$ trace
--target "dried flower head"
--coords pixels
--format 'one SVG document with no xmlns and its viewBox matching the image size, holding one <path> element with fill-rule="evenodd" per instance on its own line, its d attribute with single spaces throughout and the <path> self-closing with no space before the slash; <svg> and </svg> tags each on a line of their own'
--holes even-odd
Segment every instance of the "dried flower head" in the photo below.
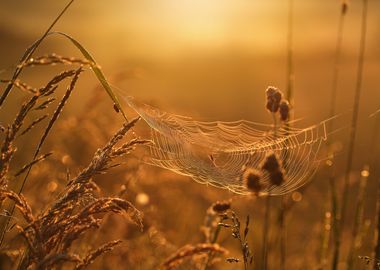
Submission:
<svg viewBox="0 0 380 270">
<path fill-rule="evenodd" d="M 215 202 L 212 206 L 212 210 L 217 213 L 223 213 L 230 209 L 231 207 L 231 202 L 229 201 L 219 201 Z"/>
<path fill-rule="evenodd" d="M 267 110 L 273 113 L 275 113 L 278 111 L 281 99 L 282 99 L 282 93 L 276 88 L 272 86 L 269 86 L 266 91 L 267 102 L 266 105 Z"/>
<path fill-rule="evenodd" d="M 342 14 L 346 14 L 348 9 L 348 4 L 347 0 L 343 0 L 342 3 L 341 10 Z"/>
<path fill-rule="evenodd" d="M 248 168 L 244 171 L 243 176 L 243 182 L 245 187 L 249 190 L 255 193 L 259 193 L 262 190 L 263 186 L 261 183 L 262 176 L 260 172 L 252 168 Z"/>
<path fill-rule="evenodd" d="M 285 121 L 289 120 L 289 115 L 290 109 L 289 102 L 286 100 L 282 100 L 279 106 L 280 119 L 285 122 Z"/>
<path fill-rule="evenodd" d="M 269 176 L 269 179 L 272 185 L 274 185 L 279 186 L 285 182 L 285 178 L 283 170 L 276 170 L 278 171 L 271 172 Z"/>
<path fill-rule="evenodd" d="M 262 169 L 268 172 L 269 173 L 273 173 L 281 169 L 281 164 L 276 154 L 275 153 L 271 153 L 266 157 L 262 166 Z"/>
</svg>

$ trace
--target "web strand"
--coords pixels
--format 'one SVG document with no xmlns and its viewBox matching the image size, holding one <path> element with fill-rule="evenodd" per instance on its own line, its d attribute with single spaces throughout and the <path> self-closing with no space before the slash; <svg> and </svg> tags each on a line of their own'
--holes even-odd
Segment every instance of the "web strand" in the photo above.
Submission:
<svg viewBox="0 0 380 270">
<path fill-rule="evenodd" d="M 224 122 L 219 121 L 209 122 L 196 121 L 191 118 L 167 113 L 145 104 L 139 103 L 130 97 L 124 98 L 130 107 L 134 109 L 147 123 L 151 127 L 153 144 L 149 146 L 150 154 L 146 162 L 153 165 L 167 169 L 179 174 L 191 177 L 197 182 L 223 188 L 239 194 L 248 194 L 249 190 L 243 184 L 242 177 L 246 168 L 260 169 L 268 153 L 275 153 L 280 160 L 286 160 L 286 164 L 283 164 L 286 180 L 282 185 L 272 185 L 269 179 L 269 174 L 263 171 L 263 188 L 259 194 L 281 195 L 294 191 L 305 184 L 314 174 L 319 164 L 317 156 L 323 141 L 327 139 L 326 122 L 303 129 L 291 127 L 279 127 L 274 135 L 273 126 L 246 121 Z"/>
</svg>

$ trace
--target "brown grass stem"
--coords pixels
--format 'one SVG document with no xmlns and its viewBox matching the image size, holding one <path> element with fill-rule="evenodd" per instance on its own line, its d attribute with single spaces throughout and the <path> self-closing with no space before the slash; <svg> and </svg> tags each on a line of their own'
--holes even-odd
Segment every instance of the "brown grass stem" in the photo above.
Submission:
<svg viewBox="0 0 380 270">
<path fill-rule="evenodd" d="M 329 163 L 329 184 L 331 204 L 332 223 L 332 237 L 334 242 L 333 261 L 333 269 L 336 270 L 338 265 L 338 261 L 340 246 L 339 227 L 338 229 L 339 217 L 339 212 L 338 199 L 335 182 L 334 161 L 334 154 L 330 148 L 329 152 L 330 158 Z M 341 56 L 343 35 L 347 10 L 347 3 L 342 1 L 341 7 L 338 25 L 336 44 L 335 51 L 335 56 L 333 70 L 332 82 L 332 86 L 330 98 L 330 110 L 329 117 L 333 117 L 336 113 L 336 104 L 338 84 Z M 332 130 L 333 128 L 333 124 L 332 120 L 329 124 L 329 129 Z M 331 142 L 327 141 L 328 144 L 331 148 Z"/>
<path fill-rule="evenodd" d="M 54 124 L 58 118 L 71 94 L 75 87 L 77 81 L 81 72 L 82 72 L 82 68 L 80 68 L 73 73 L 67 73 L 72 75 L 73 77 L 69 87 L 57 107 L 44 132 L 36 149 L 32 160 L 27 168 L 27 172 L 25 176 L 16 188 L 16 193 L 21 194 L 29 175 L 37 157 L 40 152 L 41 148 L 44 143 Z M 55 82 L 55 78 L 59 78 L 56 80 L 58 81 L 66 76 L 62 76 L 55 77 L 52 81 L 49 82 L 47 86 L 40 90 L 39 95 L 33 96 L 37 98 L 41 95 L 46 95 L 50 94 L 50 92 L 55 90 L 54 84 L 50 82 Z M 0 227 L 0 246 L 2 245 L 6 230 L 9 224 L 10 217 L 1 220 Z M 15 207 L 12 203 L 8 209 L 11 217 L 13 215 Z"/>
<path fill-rule="evenodd" d="M 362 87 L 362 83 L 363 69 L 367 26 L 367 18 L 368 0 L 363 0 L 363 4 L 361 20 L 360 44 L 358 61 L 357 76 L 354 99 L 353 109 L 350 132 L 349 142 L 348 147 L 348 153 L 343 185 L 343 191 L 340 215 L 337 226 L 338 226 L 337 246 L 335 248 L 333 265 L 333 269 L 336 270 L 339 262 L 340 250 L 340 245 L 342 234 L 344 228 L 346 215 L 346 210 L 348 202 L 349 192 L 349 184 L 350 174 L 352 170 L 353 162 L 353 156 L 355 144 L 356 135 L 357 131 L 357 124 L 359 111 L 360 99 Z"/>
<path fill-rule="evenodd" d="M 354 269 L 354 262 L 356 250 L 360 239 L 360 233 L 363 221 L 364 207 L 364 203 L 365 193 L 367 185 L 367 182 L 369 174 L 369 168 L 366 164 L 363 169 L 361 173 L 359 188 L 357 199 L 357 203 L 355 211 L 354 224 L 352 232 L 352 236 L 347 262 L 347 270 L 351 270 Z"/>
<path fill-rule="evenodd" d="M 51 24 L 44 33 L 32 46 L 27 49 L 20 61 L 20 64 L 16 69 L 13 75 L 11 80 L 8 84 L 3 94 L 1 95 L 0 100 L 0 109 L 11 90 L 15 82 L 21 73 L 23 69 L 23 64 L 28 61 L 39 46 L 46 37 L 51 30 L 53 28 L 63 15 L 73 3 L 76 0 L 71 0 L 68 3 Z"/>
<path fill-rule="evenodd" d="M 371 167 L 369 167 L 374 169 L 370 171 L 372 176 L 371 178 L 377 181 L 377 193 L 376 210 L 375 214 L 377 215 L 376 220 L 377 224 L 375 224 L 374 244 L 374 257 L 376 258 L 380 258 L 380 178 L 378 173 L 379 171 L 378 167 L 376 170 L 375 164 L 376 160 L 379 156 L 377 151 L 380 149 L 376 148 L 372 148 L 373 151 L 371 161 Z M 380 127 L 380 117 L 379 113 L 376 117 L 375 129 L 373 133 L 372 144 L 373 145 L 378 145 L 379 143 Z M 375 259 L 373 266 L 374 269 L 378 269 L 378 266 Z"/>
<path fill-rule="evenodd" d="M 268 194 L 266 198 L 265 205 L 265 212 L 263 228 L 263 238 L 262 243 L 263 241 L 262 258 L 262 269 L 266 270 L 268 266 L 268 254 L 269 250 L 268 246 L 269 246 L 268 240 L 269 241 L 270 222 L 271 202 L 271 198 L 269 194 Z"/>
</svg>

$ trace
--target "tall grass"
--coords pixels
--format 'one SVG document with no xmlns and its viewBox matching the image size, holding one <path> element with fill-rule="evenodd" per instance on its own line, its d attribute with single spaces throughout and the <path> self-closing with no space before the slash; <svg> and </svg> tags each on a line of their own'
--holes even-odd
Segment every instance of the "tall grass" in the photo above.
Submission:
<svg viewBox="0 0 380 270">
<path fill-rule="evenodd" d="M 340 243 L 339 229 L 338 227 L 340 217 L 339 216 L 338 199 L 335 181 L 336 181 L 334 159 L 334 151 L 332 148 L 332 142 L 328 142 L 330 149 L 330 160 L 328 161 L 329 179 L 329 184 L 331 203 L 332 225 L 332 237 L 334 242 L 333 267 L 334 270 L 337 269 L 339 257 Z M 341 5 L 338 26 L 336 43 L 334 65 L 333 69 L 332 86 L 330 100 L 330 108 L 329 117 L 335 116 L 336 112 L 336 104 L 338 85 L 340 66 L 343 36 L 346 16 L 348 8 L 348 4 L 344 0 Z M 333 122 L 329 122 L 329 129 L 332 130 L 333 128 Z"/>
<path fill-rule="evenodd" d="M 377 184 L 376 211 L 375 213 L 376 217 L 375 222 L 374 245 L 374 258 L 380 258 L 380 185 L 379 168 L 375 166 L 379 157 L 378 153 L 379 147 L 372 149 L 372 157 L 370 165 L 371 177 Z M 378 112 L 376 116 L 372 141 L 371 145 L 378 145 L 380 136 L 379 137 L 380 131 L 380 117 Z M 373 264 L 374 269 L 379 269 L 376 260 Z"/>
<path fill-rule="evenodd" d="M 338 264 L 339 260 L 340 252 L 341 239 L 346 219 L 346 215 L 349 193 L 349 185 L 350 175 L 352 171 L 353 165 L 353 161 L 355 142 L 357 131 L 357 126 L 361 93 L 362 87 L 362 82 L 363 70 L 365 47 L 366 42 L 367 22 L 367 18 L 368 0 L 363 0 L 362 2 L 363 6 L 362 7 L 361 24 L 359 53 L 357 70 L 357 74 L 355 91 L 353 109 L 351 124 L 348 147 L 348 153 L 346 167 L 344 177 L 342 196 L 342 200 L 340 214 L 340 218 L 335 226 L 338 226 L 338 236 L 337 246 L 335 247 L 335 251 L 333 265 L 333 270 L 337 269 Z"/>
<path fill-rule="evenodd" d="M 286 128 L 289 128 L 289 122 L 294 114 L 293 110 L 294 106 L 294 78 L 293 39 L 293 27 L 294 7 L 293 0 L 288 0 L 288 23 L 287 27 L 288 31 L 287 38 L 287 70 L 286 79 L 287 83 L 286 92 L 286 97 L 292 109 L 290 112 L 289 118 L 285 124 Z M 283 195 L 281 202 L 281 205 L 279 217 L 280 237 L 280 270 L 286 269 L 286 243 L 287 239 L 286 214 L 287 214 L 286 210 L 287 200 L 289 199 L 287 195 Z M 284 164 L 286 164 L 287 160 L 284 160 Z"/>
<path fill-rule="evenodd" d="M 0 109 L 8 95 L 12 89 L 14 85 L 14 83 L 17 79 L 21 73 L 23 69 L 23 65 L 22 64 L 26 63 L 33 55 L 36 50 L 43 41 L 48 35 L 49 33 L 56 24 L 73 3 L 76 0 L 70 0 L 68 3 L 58 15 L 54 20 L 52 23 L 38 40 L 29 48 L 28 48 L 23 56 L 20 61 L 20 65 L 16 69 L 13 75 L 11 80 L 8 84 L 5 90 L 1 96 L 0 99 Z"/>
<path fill-rule="evenodd" d="M 3 139 L 0 146 L 0 204 L 3 211 L 0 217 L 0 256 L 12 245 L 17 247 L 13 254 L 15 269 L 87 269 L 99 257 L 117 247 L 123 247 L 121 240 L 92 241 L 94 236 L 111 230 L 112 239 L 118 238 L 116 229 L 101 225 L 112 213 L 127 217 L 135 231 L 129 227 L 119 231 L 129 241 L 127 253 L 114 254 L 122 260 L 131 253 L 132 261 L 142 260 L 141 264 L 124 264 L 132 268 L 169 270 L 174 269 L 258 269 L 274 269 L 278 259 L 279 270 L 301 267 L 294 260 L 302 260 L 308 268 L 326 269 L 332 257 L 331 268 L 337 270 L 342 259 L 343 239 L 349 195 L 349 182 L 353 169 L 353 160 L 356 140 L 364 61 L 368 0 L 363 0 L 363 8 L 357 77 L 343 188 L 342 202 L 339 210 L 336 184 L 334 157 L 331 152 L 328 171 L 331 202 L 330 209 L 324 211 L 321 247 L 313 260 L 307 261 L 306 254 L 290 254 L 293 249 L 300 246 L 299 242 L 287 241 L 287 216 L 296 201 L 287 196 L 282 197 L 277 219 L 272 218 L 274 202 L 269 195 L 264 200 L 264 216 L 262 222 L 263 227 L 257 231 L 248 217 L 242 226 L 237 212 L 231 210 L 231 201 L 219 201 L 208 208 L 201 231 L 203 239 L 199 241 L 198 236 L 184 234 L 181 225 L 187 230 L 199 218 L 192 213 L 204 212 L 202 207 L 221 193 L 211 193 L 209 189 L 196 189 L 196 198 L 190 197 L 192 190 L 178 187 L 165 179 L 171 177 L 155 169 L 135 168 L 137 177 L 133 181 L 129 180 L 129 171 L 123 173 L 123 188 L 118 195 L 101 195 L 102 182 L 94 180 L 97 175 L 106 173 L 118 166 L 121 157 L 127 157 L 136 149 L 152 142 L 145 140 L 139 140 L 132 132 L 140 118 L 128 120 L 118 100 L 103 73 L 90 53 L 75 39 L 68 34 L 50 31 L 75 0 L 71 0 L 45 32 L 24 54 L 11 79 L 0 82 L 8 84 L 0 98 L 0 107 L 7 105 L 8 97 L 12 90 L 22 90 L 27 98 L 18 108 L 13 121 L 0 124 L 0 135 Z M 104 146 L 96 150 L 89 162 L 73 176 L 68 170 L 65 183 L 60 183 L 61 189 L 40 208 L 24 194 L 29 192 L 26 185 L 38 166 L 46 166 L 50 171 L 63 169 L 45 164 L 57 162 L 56 153 L 44 148 L 59 124 L 67 104 L 78 89 L 77 82 L 88 67 L 92 70 L 110 98 L 116 111 L 120 113 L 124 121 L 120 129 L 112 135 L 102 126 L 98 128 L 111 139 Z M 351 241 L 347 261 L 347 270 L 355 269 L 358 250 L 356 244 L 361 236 L 368 171 L 375 177 L 375 162 L 370 162 L 371 167 L 362 170 Z M 54 54 L 34 57 L 35 52 L 46 37 L 60 34 L 73 44 L 83 54 L 84 60 Z M 336 43 L 330 105 L 330 117 L 336 115 L 336 104 L 343 36 L 347 6 L 346 1 L 341 5 Z M 49 66 L 55 64 L 65 64 L 71 68 L 56 75 L 40 88 L 29 85 L 22 80 L 21 72 L 26 68 L 42 65 Z M 288 0 L 287 68 L 286 73 L 286 98 L 290 103 L 290 108 L 294 108 L 293 0 Z M 137 209 L 139 187 L 137 179 L 151 178 L 146 188 L 163 195 L 142 200 L 141 207 L 150 199 L 157 202 L 145 208 L 144 225 L 148 230 L 140 234 L 137 229 L 143 230 L 143 213 Z M 26 155 L 22 147 L 18 147 L 18 138 L 28 137 L 32 132 L 41 132 L 32 152 L 32 158 L 21 164 L 13 162 L 17 154 Z M 377 233 L 375 237 L 374 258 L 364 257 L 366 262 L 374 263 L 374 269 L 378 269 L 380 250 L 380 183 L 378 180 L 377 217 Z M 262 248 L 258 263 L 253 261 L 253 253 L 248 244 L 248 232 L 261 240 Z M 222 246 L 232 238 L 236 253 L 222 261 L 222 267 L 213 265 L 229 252 Z M 173 208 L 186 207 L 187 219 L 182 223 L 172 214 Z M 267 107 L 273 117 L 273 135 L 277 138 L 278 119 L 274 107 Z M 309 216 L 297 215 L 295 230 L 301 230 Z M 273 252 L 271 233 L 280 235 L 278 251 Z M 78 145 L 84 148 L 86 144 L 99 148 L 89 137 Z M 170 205 L 160 213 L 162 220 L 158 221 L 158 209 L 165 203 L 162 198 Z M 373 143 L 376 144 L 380 117 L 378 113 Z M 160 259 L 145 255 L 150 247 L 154 256 L 160 253 Z M 288 129 L 292 128 L 287 119 L 293 119 L 292 115 L 281 123 Z M 71 141 L 76 137 L 72 129 L 66 128 Z M 49 179 L 37 175 L 44 188 Z M 287 167 L 287 160 L 276 160 L 276 153 L 272 153 L 276 161 Z M 58 92 L 65 82 L 69 83 L 61 96 Z M 312 228 L 305 228 L 303 232 L 313 236 Z M 260 191 L 261 185 L 252 187 L 252 193 Z M 183 203 L 186 199 L 182 194 L 189 196 L 190 206 Z M 111 178 L 105 186 L 116 185 Z M 251 204 L 241 207 L 250 212 Z M 272 264 L 269 255 L 274 255 L 276 262 Z M 330 248 L 330 236 L 334 242 L 334 249 Z M 160 230 L 166 230 L 167 238 L 163 237 Z M 78 156 L 85 156 L 80 148 Z M 328 129 L 333 130 L 332 121 Z M 307 208 L 307 213 L 312 215 L 311 210 Z M 55 142 L 63 138 L 57 137 Z"/>
</svg>

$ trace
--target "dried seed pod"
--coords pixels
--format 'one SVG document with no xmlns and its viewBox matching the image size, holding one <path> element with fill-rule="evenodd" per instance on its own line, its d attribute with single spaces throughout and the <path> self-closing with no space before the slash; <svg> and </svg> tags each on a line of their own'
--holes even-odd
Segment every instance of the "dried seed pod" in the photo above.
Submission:
<svg viewBox="0 0 380 270">
<path fill-rule="evenodd" d="M 275 153 L 271 153 L 266 157 L 262 166 L 262 169 L 268 172 L 269 173 L 273 173 L 280 170 L 281 166 L 280 162 Z"/>
<path fill-rule="evenodd" d="M 282 100 L 279 106 L 280 119 L 285 122 L 285 121 L 289 120 L 289 116 L 290 110 L 289 102 L 286 100 Z"/>
<path fill-rule="evenodd" d="M 231 202 L 229 201 L 219 201 L 215 202 L 212 206 L 212 210 L 217 213 L 223 213 L 230 209 L 231 207 Z"/>
<path fill-rule="evenodd" d="M 273 96 L 278 90 L 276 87 L 270 86 L 266 89 L 266 94 L 267 98 L 269 98 Z"/>
<path fill-rule="evenodd" d="M 263 186 L 261 183 L 262 176 L 260 172 L 252 168 L 247 168 L 243 174 L 243 182 L 246 188 L 250 191 L 255 192 L 253 193 L 258 193 L 262 190 Z"/>
<path fill-rule="evenodd" d="M 342 3 L 341 10 L 342 14 L 346 14 L 348 9 L 348 2 L 345 0 L 343 0 Z"/>
<path fill-rule="evenodd" d="M 278 171 L 271 172 L 269 176 L 269 179 L 272 185 L 274 185 L 278 186 L 284 183 L 285 182 L 285 178 L 283 170 L 276 170 Z"/>
<path fill-rule="evenodd" d="M 282 98 L 282 93 L 276 88 L 272 86 L 269 86 L 266 91 L 267 102 L 266 105 L 267 110 L 273 113 L 275 113 L 278 111 L 280 102 Z"/>
</svg>

